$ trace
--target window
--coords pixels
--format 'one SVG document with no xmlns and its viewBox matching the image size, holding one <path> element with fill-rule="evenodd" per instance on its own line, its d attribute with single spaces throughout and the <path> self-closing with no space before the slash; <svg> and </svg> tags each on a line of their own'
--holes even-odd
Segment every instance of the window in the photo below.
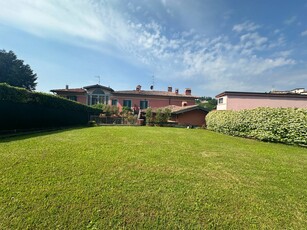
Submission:
<svg viewBox="0 0 307 230">
<path fill-rule="evenodd" d="M 117 106 L 118 101 L 116 100 L 118 99 L 113 99 L 112 102 L 112 106 Z"/>
<path fill-rule="evenodd" d="M 77 96 L 67 96 L 66 98 L 73 101 L 77 101 Z"/>
<path fill-rule="evenodd" d="M 131 100 L 123 100 L 123 106 L 130 108 L 132 107 L 132 103 Z"/>
<path fill-rule="evenodd" d="M 105 94 L 103 90 L 99 89 L 95 89 L 92 94 Z"/>
<path fill-rule="evenodd" d="M 99 94 L 98 98 L 99 96 L 99 103 L 101 104 L 105 104 L 105 100 L 104 102 L 105 98 L 104 96 L 100 96 Z"/>
<path fill-rule="evenodd" d="M 88 95 L 88 100 L 87 104 L 90 105 L 94 105 L 99 103 L 100 104 L 108 104 L 109 96 L 109 94 L 105 94 L 105 92 L 101 89 L 95 89 L 92 93 Z"/>
<path fill-rule="evenodd" d="M 146 109 L 148 106 L 148 101 L 144 100 L 145 101 L 140 101 L 140 109 Z"/>
<path fill-rule="evenodd" d="M 219 98 L 218 101 L 219 104 L 223 104 L 223 98 Z"/>
<path fill-rule="evenodd" d="M 95 95 L 92 95 L 91 101 L 91 105 L 92 105 L 98 104 L 99 100 L 98 102 L 99 99 L 99 96 Z"/>
</svg>

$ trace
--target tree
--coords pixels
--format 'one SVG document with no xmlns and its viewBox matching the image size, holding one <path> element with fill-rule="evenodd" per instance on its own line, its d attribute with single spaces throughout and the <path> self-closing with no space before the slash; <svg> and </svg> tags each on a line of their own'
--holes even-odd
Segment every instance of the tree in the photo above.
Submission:
<svg viewBox="0 0 307 230">
<path fill-rule="evenodd" d="M 99 103 L 97 104 L 91 106 L 91 107 L 102 110 L 102 111 L 106 116 L 117 115 L 118 115 L 119 111 L 117 106 L 113 106 L 106 104 Z"/>
<path fill-rule="evenodd" d="M 157 109 L 155 118 L 155 122 L 160 124 L 165 123 L 168 121 L 171 115 L 171 110 L 167 108 L 165 109 Z"/>
<path fill-rule="evenodd" d="M 146 113 L 145 118 L 146 116 L 146 122 L 148 125 L 153 122 L 153 118 L 152 107 L 151 109 L 150 107 L 146 109 Z"/>
<path fill-rule="evenodd" d="M 12 86 L 22 87 L 31 91 L 34 90 L 37 84 L 35 81 L 37 80 L 36 73 L 35 75 L 28 64 L 24 64 L 24 61 L 17 58 L 13 51 L 6 52 L 5 50 L 0 50 L 0 83 L 6 83 Z"/>
<path fill-rule="evenodd" d="M 217 104 L 217 100 L 215 98 L 209 97 L 204 96 L 204 97 L 199 98 L 196 102 L 198 105 L 208 109 L 210 111 L 216 109 Z"/>
</svg>

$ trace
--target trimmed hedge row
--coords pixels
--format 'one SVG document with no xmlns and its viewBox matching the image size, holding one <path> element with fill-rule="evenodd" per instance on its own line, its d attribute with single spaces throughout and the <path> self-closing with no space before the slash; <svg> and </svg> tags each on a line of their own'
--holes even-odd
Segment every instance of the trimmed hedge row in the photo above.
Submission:
<svg viewBox="0 0 307 230">
<path fill-rule="evenodd" d="M 96 115 L 102 112 L 101 110 L 92 108 L 67 99 L 56 96 L 43 93 L 33 92 L 28 91 L 22 88 L 13 87 L 6 84 L 0 84 L 0 130 L 36 129 L 78 125 L 86 125 L 91 115 Z"/>
<path fill-rule="evenodd" d="M 102 111 L 101 110 L 90 107 L 61 97 L 39 92 L 32 92 L 27 90 L 23 88 L 15 87 L 9 85 L 5 83 L 0 83 L 0 101 L 9 101 L 17 103 L 44 105 L 53 108 L 69 110 L 74 111 L 81 111 L 97 113 Z"/>
<path fill-rule="evenodd" d="M 258 139 L 264 141 L 285 143 L 290 144 L 307 145 L 307 109 L 285 108 L 255 108 L 257 109 L 234 111 L 211 111 L 206 117 L 207 129 L 218 132 L 230 135 Z"/>
</svg>

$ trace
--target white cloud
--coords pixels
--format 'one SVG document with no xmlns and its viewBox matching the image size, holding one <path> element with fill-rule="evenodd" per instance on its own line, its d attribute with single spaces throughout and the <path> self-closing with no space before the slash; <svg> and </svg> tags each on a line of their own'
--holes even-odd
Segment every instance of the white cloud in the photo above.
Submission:
<svg viewBox="0 0 307 230">
<path fill-rule="evenodd" d="M 290 56 L 293 52 L 293 50 L 281 50 L 283 51 L 279 51 L 272 55 L 275 57 L 282 57 L 286 58 Z"/>
<path fill-rule="evenodd" d="M 57 0 L 47 1 L 35 1 L 27 0 L 5 1 L 0 1 L 0 18 L 3 23 L 12 25 L 34 34 L 41 36 L 54 36 L 59 37 L 64 35 L 68 35 L 88 39 L 99 41 L 103 40 L 107 34 L 107 30 L 93 6 L 87 1 L 75 1 L 73 2 L 65 0 L 61 1 Z"/>
<path fill-rule="evenodd" d="M 149 33 L 145 25 L 140 27 L 134 36 L 140 36 L 143 40 L 137 44 L 132 42 L 130 45 L 135 46 L 134 52 L 140 56 L 146 65 L 150 66 L 159 78 L 163 79 L 167 76 L 172 81 L 179 81 L 195 82 L 206 91 L 209 86 L 216 91 L 231 90 L 256 90 L 263 91 L 259 83 L 258 88 L 252 82 L 257 82 L 256 79 L 270 73 L 279 68 L 295 65 L 296 61 L 291 58 L 291 51 L 281 49 L 285 41 L 279 37 L 274 40 L 272 38 L 266 37 L 255 31 L 238 36 L 239 42 L 234 42 L 225 36 L 220 36 L 213 38 L 204 37 L 200 35 L 196 36 L 189 35 L 188 37 L 180 36 L 176 38 L 166 37 L 163 32 L 163 28 L 156 28 L 155 32 Z M 271 54 L 262 56 L 259 52 L 272 50 Z M 274 53 L 273 50 L 280 50 Z"/>
<path fill-rule="evenodd" d="M 295 61 L 289 58 L 290 53 L 285 52 L 275 56 L 263 57 L 257 54 L 258 51 L 269 49 L 272 43 L 276 45 L 277 41 L 272 41 L 256 32 L 248 33 L 241 35 L 238 43 L 231 43 L 227 37 L 221 36 L 211 39 L 204 37 L 193 37 L 189 39 L 182 36 L 176 39 L 167 37 L 163 35 L 162 27 L 145 25 L 139 26 L 135 32 L 135 36 L 140 38 L 128 43 L 135 48 L 130 48 L 130 50 L 134 50 L 134 54 L 141 57 L 145 64 L 150 65 L 164 77 L 166 75 L 170 77 L 180 76 L 187 79 L 199 78 L 199 76 L 205 76 L 209 79 L 217 79 L 244 76 L 256 76 L 262 74 L 267 71 L 280 67 L 295 64 Z M 155 28 L 150 33 L 149 29 Z"/>
<path fill-rule="evenodd" d="M 254 31 L 258 29 L 259 27 L 260 29 L 260 26 L 248 21 L 245 22 L 240 24 L 238 24 L 234 25 L 232 30 L 241 33 L 239 32 L 250 31 Z"/>
<path fill-rule="evenodd" d="M 307 30 L 306 30 L 302 32 L 301 35 L 302 36 L 307 36 Z"/>
<path fill-rule="evenodd" d="M 22 0 L 10 1 L 0 0 L 0 19 L 2 23 L 13 25 L 30 33 L 45 37 L 51 36 L 57 39 L 68 41 L 75 37 L 78 43 L 81 37 L 81 44 L 96 49 L 104 49 L 102 47 L 111 47 L 118 51 L 118 56 L 127 57 L 131 63 L 139 63 L 155 73 L 157 78 L 165 79 L 166 77 L 173 80 L 178 79 L 188 81 L 196 81 L 200 85 L 208 81 L 212 86 L 218 84 L 222 86 L 238 86 L 242 89 L 247 88 L 249 81 L 277 68 L 293 65 L 297 62 L 292 59 L 289 52 L 283 50 L 267 55 L 263 55 L 258 52 L 269 51 L 280 48 L 286 42 L 282 36 L 274 40 L 269 37 L 263 36 L 258 30 L 261 26 L 249 21 L 233 26 L 232 30 L 235 31 L 236 40 L 232 40 L 226 36 L 207 37 L 193 30 L 179 32 L 175 34 L 169 33 L 166 28 L 154 21 L 148 22 L 130 17 L 119 10 L 114 9 L 109 2 L 95 3 L 89 0 L 78 0 L 74 1 L 62 0 L 37 1 L 29 0 Z M 141 7 L 127 4 L 132 11 L 138 11 Z M 165 0 L 161 0 L 164 5 L 170 3 Z M 305 36 L 306 30 L 301 35 Z"/>
<path fill-rule="evenodd" d="M 284 24 L 289 25 L 293 24 L 297 19 L 297 17 L 295 16 L 293 16 L 289 18 L 284 21 Z"/>
</svg>

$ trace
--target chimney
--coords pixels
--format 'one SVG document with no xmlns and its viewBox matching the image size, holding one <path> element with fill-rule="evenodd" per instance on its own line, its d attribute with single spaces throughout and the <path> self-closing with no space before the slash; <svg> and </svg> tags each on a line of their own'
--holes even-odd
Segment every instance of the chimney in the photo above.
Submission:
<svg viewBox="0 0 307 230">
<path fill-rule="evenodd" d="M 69 85 L 66 85 L 65 89 L 66 88 L 67 91 L 69 89 Z"/>
<path fill-rule="evenodd" d="M 168 88 L 168 92 L 172 92 L 172 87 L 170 85 Z"/>
<path fill-rule="evenodd" d="M 136 87 L 136 91 L 140 91 L 141 89 L 141 85 L 137 85 Z"/>
<path fill-rule="evenodd" d="M 185 91 L 185 95 L 191 95 L 191 89 L 190 88 L 186 88 Z"/>
<path fill-rule="evenodd" d="M 179 89 L 175 89 L 175 94 L 178 95 L 179 93 Z"/>
</svg>

